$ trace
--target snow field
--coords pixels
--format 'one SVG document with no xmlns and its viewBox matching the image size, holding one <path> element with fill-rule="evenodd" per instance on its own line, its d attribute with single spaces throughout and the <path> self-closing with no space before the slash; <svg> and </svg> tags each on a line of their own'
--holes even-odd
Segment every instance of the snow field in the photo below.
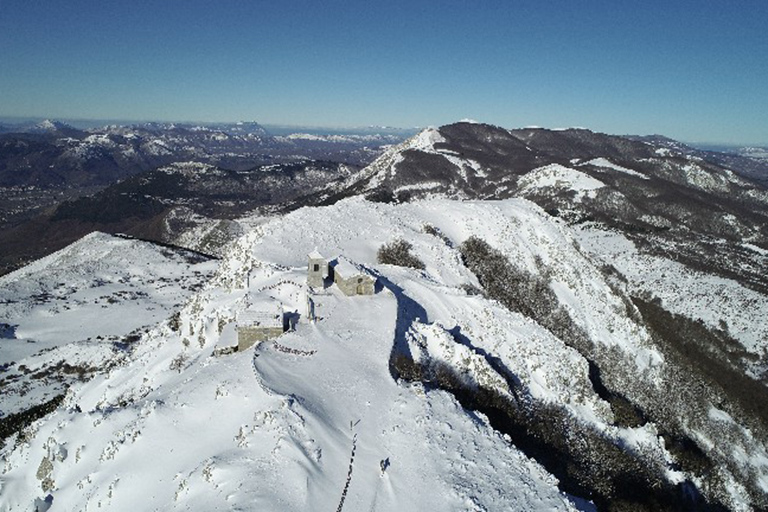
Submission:
<svg viewBox="0 0 768 512">
<path fill-rule="evenodd" d="M 389 372 L 389 356 L 395 341 L 404 341 L 417 361 L 446 363 L 467 383 L 511 396 L 509 385 L 482 354 L 491 354 L 520 381 L 521 389 L 537 402 L 561 405 L 575 417 L 631 450 L 652 450 L 671 461 L 653 424 L 632 428 L 617 428 L 609 405 L 596 394 L 589 379 L 587 360 L 535 321 L 480 295 L 468 295 L 463 286 L 480 284 L 463 264 L 457 246 L 471 236 L 481 237 L 526 272 L 545 277 L 570 317 L 600 350 L 619 352 L 633 374 L 652 387 L 666 364 L 643 327 L 634 320 L 619 284 L 609 284 L 600 269 L 604 260 L 613 263 L 633 281 L 631 243 L 618 239 L 611 245 L 559 224 L 528 200 L 461 202 L 437 199 L 391 206 L 353 197 L 329 207 L 304 208 L 275 219 L 242 219 L 250 231 L 229 247 L 207 288 L 189 296 L 174 322 L 160 321 L 107 370 L 69 389 L 63 408 L 32 425 L 36 434 L 17 448 L 5 447 L 0 482 L 0 511 L 28 510 L 33 499 L 52 494 L 55 506 L 68 510 L 135 510 L 137 499 L 146 510 L 574 510 L 568 498 L 559 492 L 556 479 L 491 428 L 483 415 L 464 410 L 450 394 L 415 383 L 395 382 Z M 375 296 L 345 297 L 334 286 L 314 296 L 320 321 L 310 325 L 305 316 L 306 255 L 316 248 L 329 259 L 342 255 L 370 270 L 380 280 Z M 235 317 L 253 300 L 279 302 L 300 317 L 296 330 L 238 354 L 214 355 L 236 343 Z M 424 261 L 424 271 L 376 263 L 377 248 L 399 237 L 412 244 L 412 254 Z M 754 467 L 762 466 L 764 453 L 734 455 Z M 426 224 L 438 229 L 449 241 L 424 231 Z M 563 176 L 579 180 L 582 173 L 569 169 Z M 716 411 L 709 420 L 726 422 Z M 679 481 L 682 475 L 670 472 L 670 480 Z"/>
<path fill-rule="evenodd" d="M 216 261 L 188 260 L 181 253 L 143 242 L 94 232 L 68 247 L 0 279 L 0 319 L 14 327 L 12 337 L 0 339 L 0 365 L 7 365 L 0 414 L 5 415 L 17 413 L 33 405 L 48 401 L 63 392 L 67 385 L 126 360 L 131 340 L 138 337 L 137 333 L 165 319 L 211 277 Z"/>
<path fill-rule="evenodd" d="M 44 349 L 99 336 L 121 336 L 141 327 L 153 325 L 164 318 L 210 276 L 216 265 L 214 261 L 189 262 L 175 252 L 154 245 L 96 232 L 71 245 L 0 279 L 0 315 L 6 323 L 17 326 L 15 340 L 1 340 L 0 345 L 0 364 L 20 360 Z"/>
</svg>

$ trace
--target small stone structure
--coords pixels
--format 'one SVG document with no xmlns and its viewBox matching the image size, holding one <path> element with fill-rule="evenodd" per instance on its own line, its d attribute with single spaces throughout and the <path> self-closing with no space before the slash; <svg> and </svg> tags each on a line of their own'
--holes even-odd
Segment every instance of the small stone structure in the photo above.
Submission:
<svg viewBox="0 0 768 512">
<path fill-rule="evenodd" d="M 340 256 L 333 268 L 333 274 L 334 282 L 343 293 L 348 296 L 357 295 L 373 295 L 375 291 L 375 285 L 376 279 L 372 276 L 363 268 Z"/>
<path fill-rule="evenodd" d="M 284 316 L 281 304 L 274 302 L 261 303 L 253 304 L 237 315 L 237 325 L 238 351 L 244 350 L 252 346 L 257 343 L 278 337 L 285 332 L 285 325 Z"/>
<path fill-rule="evenodd" d="M 329 274 L 328 269 L 328 262 L 316 249 L 308 255 L 308 273 L 307 282 L 308 286 L 315 288 L 323 288 L 325 281 Z"/>
</svg>

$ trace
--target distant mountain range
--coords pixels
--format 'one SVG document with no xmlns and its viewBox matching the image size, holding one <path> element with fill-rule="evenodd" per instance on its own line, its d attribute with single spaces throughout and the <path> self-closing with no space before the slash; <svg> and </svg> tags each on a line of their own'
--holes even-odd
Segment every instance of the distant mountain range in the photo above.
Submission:
<svg viewBox="0 0 768 512">
<path fill-rule="evenodd" d="M 378 201 L 404 201 L 436 194 L 472 199 L 501 199 L 522 194 L 535 200 L 550 211 L 629 226 L 642 231 L 660 231 L 684 223 L 700 222 L 713 235 L 734 233 L 729 216 L 744 224 L 754 218 L 752 185 L 737 176 L 742 175 L 761 183 L 768 179 L 768 163 L 755 158 L 698 150 L 664 137 L 619 137 L 584 130 L 506 129 L 475 123 L 459 123 L 425 131 L 401 143 L 399 136 L 372 134 L 294 134 L 273 136 L 257 123 L 205 126 L 152 123 L 134 126 L 107 126 L 93 132 L 79 131 L 61 123 L 45 122 L 29 128 L 46 132 L 0 135 L 0 189 L 7 197 L 6 212 L 23 198 L 49 193 L 41 203 L 54 208 L 32 220 L 33 208 L 10 211 L 0 241 L 4 243 L 3 268 L 8 269 L 57 249 L 94 229 L 110 232 L 123 231 L 169 243 L 181 235 L 160 221 L 177 207 L 206 219 L 232 220 L 252 210 L 287 211 L 306 205 L 328 204 L 348 195 L 363 194 Z M 534 170 L 555 164 L 604 183 L 598 200 L 570 201 L 567 187 L 558 195 L 531 184 L 544 172 Z M 706 223 L 713 203 L 721 205 L 723 221 Z M 648 197 L 685 198 L 686 209 L 663 201 L 648 201 Z M 45 191 L 71 190 L 70 201 L 55 207 L 55 203 L 68 198 Z M 78 195 L 106 187 L 105 191 L 72 202 Z M 601 199 L 620 187 L 623 193 L 606 202 Z M 200 165 L 173 167 L 172 162 L 196 162 Z M 359 162 L 369 161 L 377 155 L 381 155 L 362 171 Z M 143 170 L 135 179 L 125 179 Z"/>
<path fill-rule="evenodd" d="M 44 121 L 36 124 L 5 128 L 6 133 L 0 134 L 0 186 L 71 187 L 104 185 L 133 174 L 178 161 L 198 161 L 237 170 L 245 169 L 264 164 L 310 158 L 336 160 L 357 165 L 369 162 L 381 146 L 400 142 L 404 137 L 390 134 L 341 135 L 293 134 L 275 137 L 255 122 L 208 125 L 193 125 L 169 123 L 150 123 L 126 126 L 110 125 L 98 129 L 80 130 L 56 121 Z"/>
<path fill-rule="evenodd" d="M 336 162 L 301 160 L 292 162 L 258 166 L 247 170 L 236 171 L 198 162 L 182 162 L 169 164 L 125 179 L 91 195 L 62 202 L 36 217 L 0 232 L 0 243 L 4 248 L 0 258 L 0 268 L 11 269 L 26 261 L 38 258 L 62 247 L 95 230 L 111 233 L 122 233 L 172 244 L 190 228 L 203 229 L 206 233 L 188 244 L 199 250 L 214 254 L 241 231 L 229 221 L 254 211 L 280 210 L 286 202 L 297 201 L 357 172 L 359 167 Z"/>
<path fill-rule="evenodd" d="M 312 160 L 337 162 L 359 168 L 373 160 L 384 148 L 402 141 L 406 134 L 387 131 L 381 134 L 370 131 L 319 133 L 292 132 L 281 135 L 272 135 L 256 122 L 203 125 L 168 123 L 147 123 L 135 125 L 109 125 L 98 128 L 79 129 L 57 121 L 46 120 L 38 123 L 0 127 L 0 231 L 28 220 L 61 201 L 90 194 L 133 175 L 177 162 L 198 162 L 234 171 L 245 171 L 265 165 L 290 163 Z"/>
</svg>

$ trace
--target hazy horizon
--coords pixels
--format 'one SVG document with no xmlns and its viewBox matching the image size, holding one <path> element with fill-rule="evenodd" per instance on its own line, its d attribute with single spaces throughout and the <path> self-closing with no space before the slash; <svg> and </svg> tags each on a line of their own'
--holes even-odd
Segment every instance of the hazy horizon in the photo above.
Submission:
<svg viewBox="0 0 768 512">
<path fill-rule="evenodd" d="M 396 1 L 378 4 L 340 2 L 232 2 L 213 4 L 199 0 L 157 2 L 106 3 L 89 0 L 55 3 L 6 0 L 0 22 L 0 46 L 5 66 L 0 78 L 0 115 L 66 119 L 169 119 L 217 122 L 254 118 L 261 123 L 300 126 L 441 126 L 467 117 L 500 126 L 586 127 L 604 133 L 660 133 L 679 140 L 742 144 L 768 144 L 766 83 L 768 79 L 768 2 L 753 0 L 730 4 L 684 0 L 672 3 L 653 0 L 639 4 L 618 4 L 601 0 L 577 3 L 560 0 L 519 3 L 492 1 L 469 5 L 464 2 L 429 3 Z"/>
<path fill-rule="evenodd" d="M 192 125 L 206 125 L 248 123 L 256 123 L 275 135 L 282 135 L 298 130 L 322 133 L 350 133 L 366 131 L 403 132 L 417 132 L 428 127 L 442 125 L 408 126 L 386 126 L 373 124 L 349 126 L 300 125 L 280 123 L 263 123 L 253 119 L 248 120 L 244 119 L 224 121 L 180 120 L 166 119 L 100 119 L 60 118 L 40 116 L 0 116 L 0 124 L 17 125 L 42 122 L 46 120 L 62 122 L 78 129 L 94 129 L 109 125 L 134 125 L 148 123 Z M 702 150 L 707 149 L 749 147 L 768 147 L 768 142 L 751 141 L 741 142 L 726 142 L 714 140 L 696 140 L 674 139 Z M 585 129 L 596 131 L 587 126 L 556 127 L 536 126 L 501 126 L 506 129 L 539 128 L 552 130 L 573 129 Z M 650 136 L 654 135 L 669 136 L 662 133 L 609 133 L 609 135 L 626 136 Z M 481 120 L 471 120 L 490 125 Z M 462 119 L 453 122 L 468 121 Z"/>
</svg>

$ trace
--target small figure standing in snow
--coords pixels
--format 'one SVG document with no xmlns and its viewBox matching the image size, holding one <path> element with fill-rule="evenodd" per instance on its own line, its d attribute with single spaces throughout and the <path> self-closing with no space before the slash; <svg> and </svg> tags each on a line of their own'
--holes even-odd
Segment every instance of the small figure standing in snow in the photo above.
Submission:
<svg viewBox="0 0 768 512">
<path fill-rule="evenodd" d="M 308 295 L 307 296 L 308 318 L 311 323 L 315 323 L 316 319 L 315 312 L 315 304 L 313 299 Z"/>
<path fill-rule="evenodd" d="M 381 476 L 384 476 L 385 472 L 390 465 L 389 457 L 380 461 L 380 466 Z"/>
</svg>

